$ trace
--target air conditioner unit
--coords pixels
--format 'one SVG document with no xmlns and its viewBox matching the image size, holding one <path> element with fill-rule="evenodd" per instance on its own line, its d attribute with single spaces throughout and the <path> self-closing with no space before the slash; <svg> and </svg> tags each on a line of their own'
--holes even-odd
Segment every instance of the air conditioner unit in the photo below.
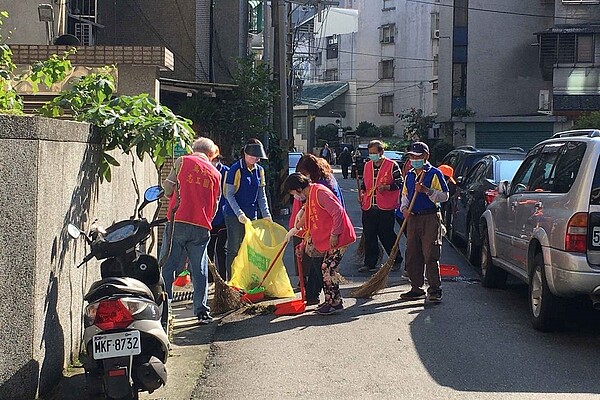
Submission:
<svg viewBox="0 0 600 400">
<path fill-rule="evenodd" d="M 548 90 L 540 90 L 539 93 L 539 101 L 538 110 L 541 111 L 550 111 L 550 91 Z"/>
<path fill-rule="evenodd" d="M 87 23 L 75 23 L 75 36 L 80 40 L 81 44 L 85 46 L 89 46 L 93 45 L 93 32 L 92 25 Z"/>
<path fill-rule="evenodd" d="M 432 38 L 435 39 L 439 39 L 440 37 L 440 31 L 437 29 L 436 29 L 432 31 Z"/>
</svg>

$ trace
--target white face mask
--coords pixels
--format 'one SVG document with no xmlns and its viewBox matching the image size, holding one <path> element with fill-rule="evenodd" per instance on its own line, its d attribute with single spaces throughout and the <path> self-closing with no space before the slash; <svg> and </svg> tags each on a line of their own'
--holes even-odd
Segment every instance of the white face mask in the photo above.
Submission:
<svg viewBox="0 0 600 400">
<path fill-rule="evenodd" d="M 297 194 L 299 193 L 293 193 L 293 197 L 297 200 L 301 202 L 305 202 L 306 200 L 306 195 L 302 194 L 303 193 Z"/>
</svg>

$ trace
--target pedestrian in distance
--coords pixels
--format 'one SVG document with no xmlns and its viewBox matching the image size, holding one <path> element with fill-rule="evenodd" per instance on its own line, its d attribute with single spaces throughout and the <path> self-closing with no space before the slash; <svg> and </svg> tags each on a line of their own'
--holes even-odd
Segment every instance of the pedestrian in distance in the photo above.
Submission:
<svg viewBox="0 0 600 400">
<path fill-rule="evenodd" d="M 311 182 L 321 184 L 329 189 L 338 199 L 343 206 L 345 205 L 342 192 L 334 175 L 330 165 L 323 159 L 310 154 L 306 154 L 300 158 L 295 171 L 301 173 L 309 178 Z M 321 269 L 323 258 L 322 256 L 312 257 L 305 252 L 302 256 L 301 261 L 305 279 L 307 305 L 314 305 L 319 303 L 319 296 L 322 289 L 322 283 L 323 279 Z M 297 218 L 301 217 L 303 212 L 303 203 L 297 199 L 294 199 L 290 217 L 289 228 L 292 229 L 295 225 Z M 294 236 L 293 242 L 295 247 L 300 243 L 303 232 L 300 232 L 299 236 Z M 296 271 L 300 266 L 296 265 Z"/>
<path fill-rule="evenodd" d="M 408 152 L 412 168 L 407 174 L 401 198 L 401 209 L 407 225 L 406 267 L 411 285 L 411 290 L 400 295 L 402 300 L 411 300 L 425 298 L 425 292 L 422 288 L 424 284 L 424 273 L 427 277 L 429 286 L 427 292 L 427 301 L 434 303 L 441 302 L 442 298 L 441 278 L 439 268 L 439 259 L 441 254 L 442 238 L 442 222 L 439 204 L 448 201 L 448 187 L 441 171 L 429 163 L 429 148 L 424 142 L 414 142 Z M 411 212 L 408 211 L 410 200 L 416 196 Z"/>
<path fill-rule="evenodd" d="M 305 231 L 303 243 L 307 252 L 311 246 L 316 251 L 324 254 L 321 268 L 323 279 L 323 288 L 325 295 L 325 301 L 317 307 L 316 312 L 322 315 L 328 315 L 333 314 L 343 309 L 343 303 L 339 288 L 338 270 L 342 258 L 348 246 L 356 240 L 356 234 L 349 217 L 337 197 L 326 187 L 317 183 L 311 183 L 308 177 L 297 172 L 287 177 L 283 184 L 283 190 L 301 202 L 305 201 L 304 212 L 298 220 L 296 225 L 288 234 L 288 238 L 300 230 Z"/>
<path fill-rule="evenodd" d="M 343 179 L 347 179 L 348 177 L 348 169 L 352 164 L 352 155 L 347 147 L 344 147 L 343 151 L 340 154 L 339 159 L 339 163 L 341 167 Z"/>
<path fill-rule="evenodd" d="M 454 170 L 451 166 L 444 164 L 438 166 L 438 168 L 443 174 L 449 189 L 449 199 L 452 199 L 456 191 L 457 183 L 453 177 L 454 173 Z M 449 223 L 451 219 L 451 216 L 453 213 L 451 201 L 448 201 L 444 203 L 443 202 L 441 211 L 444 222 Z"/>
<path fill-rule="evenodd" d="M 227 231 L 223 211 L 223 207 L 227 201 L 225 197 L 221 196 L 218 207 L 218 210 L 212 222 L 211 237 L 208 246 L 208 257 L 214 262 L 216 269 L 221 277 L 225 280 L 228 280 L 226 264 L 226 253 Z M 213 166 L 220 172 L 223 184 L 226 172 L 229 171 L 229 167 L 223 164 L 223 158 L 220 154 L 217 147 L 217 154 L 212 161 Z M 211 281 L 210 276 L 208 281 Z"/>
<path fill-rule="evenodd" d="M 330 164 L 331 164 L 332 158 L 332 152 L 330 148 L 329 147 L 328 143 L 325 143 L 323 148 L 321 149 L 320 153 L 320 157 L 324 159 Z"/>
<path fill-rule="evenodd" d="M 369 160 L 365 164 L 359 199 L 361 204 L 364 242 L 364 264 L 358 272 L 373 272 L 377 270 L 376 266 L 379 258 L 379 248 L 378 241 L 380 241 L 388 255 L 390 254 L 396 238 L 394 227 L 395 222 L 394 213 L 399 204 L 400 189 L 402 185 L 402 173 L 397 163 L 385 157 L 383 143 L 377 140 L 373 140 L 368 144 Z M 398 253 L 395 264 L 399 266 L 403 257 Z"/>
<path fill-rule="evenodd" d="M 208 266 L 207 245 L 209 241 L 213 218 L 217 210 L 220 195 L 221 181 L 221 173 L 211 164 L 211 160 L 216 154 L 217 149 L 213 141 L 207 138 L 198 138 L 192 145 L 193 153 L 178 158 L 175 162 L 172 170 L 163 183 L 166 195 L 170 197 L 167 215 L 170 219 L 172 209 L 176 203 L 177 194 L 173 195 L 177 188 L 180 202 L 173 220 L 169 221 L 165 231 L 160 254 L 165 254 L 166 250 L 170 224 L 174 224 L 171 251 L 168 259 L 162 271 L 169 300 L 173 298 L 172 286 L 175 278 L 176 271 L 183 266 L 187 257 L 191 271 L 193 287 L 193 311 L 200 323 L 205 324 L 212 322 L 212 318 L 207 304 L 208 290 Z"/>
<path fill-rule="evenodd" d="M 227 276 L 231 278 L 231 265 L 237 255 L 245 234 L 245 224 L 257 219 L 259 210 L 263 219 L 272 220 L 267 201 L 265 189 L 266 183 L 264 169 L 258 163 L 260 159 L 268 159 L 263 146 L 259 139 L 249 139 L 242 151 L 242 157 L 232 165 L 225 175 L 224 190 L 224 195 L 227 201 L 223 208 L 227 233 L 226 260 Z"/>
</svg>

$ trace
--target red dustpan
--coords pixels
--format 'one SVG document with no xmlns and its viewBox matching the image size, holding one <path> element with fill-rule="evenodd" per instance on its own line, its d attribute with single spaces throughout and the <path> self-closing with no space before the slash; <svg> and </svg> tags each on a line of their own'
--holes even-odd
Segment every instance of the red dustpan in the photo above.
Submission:
<svg viewBox="0 0 600 400">
<path fill-rule="evenodd" d="M 278 316 L 289 315 L 295 315 L 304 313 L 306 309 L 305 300 L 305 288 L 304 283 L 303 270 L 301 260 L 301 256 L 297 256 L 299 278 L 301 294 L 301 300 L 294 300 L 282 303 L 276 304 L 274 314 Z"/>
<path fill-rule="evenodd" d="M 456 265 L 444 264 L 440 264 L 440 276 L 443 277 L 456 277 L 460 276 L 460 272 L 458 267 Z"/>
</svg>

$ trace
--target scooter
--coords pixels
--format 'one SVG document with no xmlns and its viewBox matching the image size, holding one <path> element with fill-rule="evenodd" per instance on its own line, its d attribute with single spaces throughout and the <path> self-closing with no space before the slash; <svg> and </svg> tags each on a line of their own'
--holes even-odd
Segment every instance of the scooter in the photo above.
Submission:
<svg viewBox="0 0 600 400">
<path fill-rule="evenodd" d="M 157 219 L 158 209 L 150 223 L 140 213 L 145 206 L 160 199 L 165 191 L 157 185 L 145 190 L 144 200 L 132 218 L 117 222 L 105 229 L 96 227 L 88 234 L 70 223 L 67 228 L 69 235 L 75 239 L 83 235 L 91 249 L 78 268 L 93 258 L 104 260 L 101 264 L 101 280 L 94 282 L 85 296 L 84 327 L 83 343 L 85 347 L 84 365 L 87 390 L 89 396 L 102 395 L 109 399 L 137 400 L 140 391 L 152 392 L 167 383 L 166 363 L 169 353 L 168 327 L 169 309 L 161 268 L 156 258 L 145 253 L 145 242 L 152 234 L 152 228 L 165 223 L 166 219 Z M 169 257 L 169 245 L 165 256 Z"/>
</svg>

